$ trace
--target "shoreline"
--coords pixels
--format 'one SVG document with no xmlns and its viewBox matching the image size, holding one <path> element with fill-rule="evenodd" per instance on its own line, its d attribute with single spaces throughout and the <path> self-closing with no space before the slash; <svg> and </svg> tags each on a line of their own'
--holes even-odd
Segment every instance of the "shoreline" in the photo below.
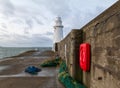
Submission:
<svg viewBox="0 0 120 88">
<path fill-rule="evenodd" d="M 38 50 L 29 50 L 19 53 L 16 55 L 6 57 L 0 58 L 0 60 L 3 59 L 12 58 L 16 57 L 23 56 L 27 53 L 32 52 L 36 52 Z"/>
<path fill-rule="evenodd" d="M 56 67 L 50 67 L 50 68 L 48 67 L 44 68 L 40 67 L 40 63 L 41 63 L 46 59 L 49 59 L 54 58 L 54 52 L 52 51 L 46 51 L 39 53 L 39 51 L 35 51 L 37 52 L 30 53 L 26 52 L 28 53 L 22 53 L 24 54 L 13 57 L 8 58 L 5 60 L 0 61 L 0 66 L 8 66 L 10 67 L 1 70 L 0 73 L 0 88 L 56 88 L 57 82 L 58 80 L 56 79 L 57 75 L 56 75 L 58 71 Z M 24 72 L 25 68 L 29 66 L 32 65 L 42 69 L 43 70 L 36 75 L 31 75 L 27 73 Z M 24 59 L 19 59 L 23 57 L 24 57 Z M 46 58 L 41 58 L 44 57 Z M 65 87 L 60 87 L 63 88 Z M 47 55 L 47 58 L 46 57 Z"/>
<path fill-rule="evenodd" d="M 26 69 L 24 68 L 30 65 L 34 65 L 38 67 L 39 67 L 39 64 L 44 60 L 49 58 L 53 58 L 51 57 L 55 55 L 54 54 L 52 51 L 48 51 L 40 52 L 35 50 L 29 50 L 31 51 L 27 51 L 18 55 L 9 57 L 2 59 L 0 59 L 0 67 L 1 65 L 3 69 L 0 70 L 0 75 L 6 74 L 9 73 L 13 73 L 15 74 L 15 72 L 18 74 L 19 71 L 23 70 L 23 68 Z M 4 68 L 4 65 L 6 67 L 7 65 L 8 68 Z M 47 52 L 47 53 L 49 56 L 46 55 L 46 52 Z M 14 70 L 15 68 L 16 70 L 14 73 Z M 21 70 L 19 70 L 20 68 Z M 52 55 L 51 53 L 52 52 Z"/>
<path fill-rule="evenodd" d="M 40 52 L 48 50 L 52 50 L 52 48 L 50 47 L 0 47 L 0 48 L 2 51 L 1 52 L 0 59 L 3 59 L 12 57 L 17 56 L 21 54 L 25 53 L 29 51 L 42 51 Z M 10 52 L 10 53 L 9 54 L 9 52 Z M 12 54 L 12 52 L 13 52 L 13 53 Z"/>
</svg>

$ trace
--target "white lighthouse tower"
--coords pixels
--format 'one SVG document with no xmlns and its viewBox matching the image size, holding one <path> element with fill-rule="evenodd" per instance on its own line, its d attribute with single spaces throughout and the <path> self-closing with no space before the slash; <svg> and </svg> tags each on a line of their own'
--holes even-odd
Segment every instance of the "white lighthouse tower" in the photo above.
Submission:
<svg viewBox="0 0 120 88">
<path fill-rule="evenodd" d="M 61 19 L 61 17 L 56 17 L 54 29 L 54 44 L 61 41 L 63 38 L 63 29 L 62 31 L 63 27 Z"/>
</svg>

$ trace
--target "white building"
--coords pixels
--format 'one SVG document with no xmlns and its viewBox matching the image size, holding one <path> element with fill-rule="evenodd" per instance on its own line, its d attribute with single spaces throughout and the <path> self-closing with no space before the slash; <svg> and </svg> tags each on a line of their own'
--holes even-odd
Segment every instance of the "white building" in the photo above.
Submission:
<svg viewBox="0 0 120 88">
<path fill-rule="evenodd" d="M 57 17 L 55 21 L 54 32 L 54 43 L 60 42 L 63 38 L 63 29 L 62 31 L 63 27 L 61 19 L 61 17 Z"/>
<path fill-rule="evenodd" d="M 54 39 L 53 43 L 54 43 L 53 48 L 54 52 L 56 48 L 56 43 L 61 41 L 63 38 L 63 27 L 61 19 L 61 17 L 56 17 L 54 29 Z"/>
</svg>

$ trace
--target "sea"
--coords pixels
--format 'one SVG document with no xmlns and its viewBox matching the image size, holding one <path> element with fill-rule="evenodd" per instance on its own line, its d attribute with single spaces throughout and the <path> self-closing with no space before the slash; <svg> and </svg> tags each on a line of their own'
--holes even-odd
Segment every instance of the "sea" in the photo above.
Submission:
<svg viewBox="0 0 120 88">
<path fill-rule="evenodd" d="M 41 52 L 47 50 L 52 50 L 52 48 L 50 47 L 0 47 L 0 59 L 3 59 L 7 57 L 15 56 L 30 50 L 37 50 Z"/>
</svg>

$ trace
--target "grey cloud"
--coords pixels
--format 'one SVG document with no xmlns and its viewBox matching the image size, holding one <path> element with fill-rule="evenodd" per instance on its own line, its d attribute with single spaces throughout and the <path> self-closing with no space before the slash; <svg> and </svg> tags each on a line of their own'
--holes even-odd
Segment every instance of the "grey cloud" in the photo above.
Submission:
<svg viewBox="0 0 120 88">
<path fill-rule="evenodd" d="M 5 16 L 7 17 L 2 19 L 5 20 L 9 20 L 7 21 L 14 24 L 12 25 L 16 24 L 15 25 L 17 24 L 22 27 L 24 28 L 24 32 L 25 34 L 29 34 L 29 29 L 30 31 L 33 27 L 34 25 L 34 21 L 35 22 L 42 25 L 43 23 L 37 18 L 32 18 L 35 17 L 38 15 L 40 15 L 40 12 L 35 10 L 35 9 L 26 8 L 21 6 L 14 6 L 14 4 L 9 0 L 0 0 L 0 13 L 1 13 Z M 7 28 L 7 26 L 3 25 L 3 28 Z M 10 21 L 9 19 L 10 17 Z"/>
<path fill-rule="evenodd" d="M 0 35 L 0 46 L 3 46 L 4 44 L 3 45 L 1 44 L 5 42 L 6 44 L 6 40 L 9 44 L 9 39 L 12 37 L 6 33 L 2 32 Z"/>
<path fill-rule="evenodd" d="M 49 11 L 55 15 L 56 16 L 58 16 L 67 17 L 71 11 L 69 7 L 68 2 L 67 0 L 53 0 L 55 1 L 47 0 L 34 0 L 33 2 L 40 6 L 40 5 L 44 5 L 45 8 L 49 10 L 47 11 Z"/>
<path fill-rule="evenodd" d="M 97 15 L 99 11 L 97 13 L 96 9 L 94 13 L 93 13 L 89 11 L 86 11 L 84 12 L 80 10 L 85 8 L 80 8 L 80 7 L 78 3 L 80 2 L 77 3 L 78 5 L 74 7 L 74 5 L 72 6 L 71 7 L 72 3 L 67 1 L 68 0 L 57 0 L 53 1 L 49 0 L 45 1 L 47 0 L 33 0 L 33 2 L 40 6 L 41 5 L 42 5 L 46 8 L 52 13 L 57 16 L 58 14 L 58 16 L 62 16 L 63 23 L 64 27 L 64 32 L 68 32 L 67 33 L 72 29 L 76 28 L 78 29 L 87 23 L 95 17 L 93 16 L 96 16 Z M 100 11 L 101 6 L 99 9 Z"/>
<path fill-rule="evenodd" d="M 39 44 L 46 44 L 44 45 L 49 44 L 51 45 L 52 44 L 52 40 L 46 36 L 45 36 L 41 34 L 33 34 L 31 39 L 35 42 L 37 42 Z"/>
<path fill-rule="evenodd" d="M 5 34 L 0 34 L 0 37 L 3 38 L 10 38 L 11 36 L 7 34 L 3 33 Z"/>
<path fill-rule="evenodd" d="M 74 9 L 74 12 L 69 15 L 64 21 L 64 25 L 63 23 L 64 27 L 63 29 L 65 37 L 72 29 L 80 29 L 81 28 L 93 19 L 97 16 L 104 11 L 105 8 L 103 7 L 97 7 L 93 10 L 95 11 L 86 11 L 84 12 L 79 10 L 75 11 Z"/>
<path fill-rule="evenodd" d="M 28 28 L 31 29 L 33 28 L 33 23 L 32 19 L 28 18 L 30 19 L 26 19 L 26 23 Z"/>
<path fill-rule="evenodd" d="M 41 44 L 49 44 L 53 41 L 52 40 L 46 37 L 41 37 L 39 38 L 35 39 L 37 38 L 33 39 L 35 43 L 39 44 L 43 43 Z"/>
<path fill-rule="evenodd" d="M 21 19 L 15 18 L 17 19 L 14 19 L 10 22 L 12 23 L 17 24 L 21 25 L 19 24 L 24 24 L 24 23 Z"/>
<path fill-rule="evenodd" d="M 24 34 L 29 34 L 29 30 L 30 31 L 28 27 L 25 27 L 24 30 Z"/>
<path fill-rule="evenodd" d="M 45 36 L 38 34 L 34 34 L 30 37 L 26 36 L 28 35 L 24 36 L 26 35 L 13 34 L 11 35 L 0 35 L 0 39 L 4 37 L 4 38 L 8 39 L 9 38 L 13 38 L 6 41 L 4 41 L 0 40 L 0 46 L 6 45 L 9 46 L 18 46 L 23 47 L 24 46 L 29 47 L 27 46 L 31 47 L 40 46 L 46 47 L 48 46 L 52 46 L 52 40 L 46 36 Z"/>
<path fill-rule="evenodd" d="M 0 23 L 0 32 L 1 34 L 8 33 L 7 29 L 7 25 L 3 23 Z"/>
<path fill-rule="evenodd" d="M 43 25 L 44 25 L 42 21 L 37 17 L 33 17 L 33 18 L 38 24 Z"/>
<path fill-rule="evenodd" d="M 6 30 L 5 30 L 1 28 L 0 29 L 0 35 L 2 33 L 6 33 Z"/>
<path fill-rule="evenodd" d="M 46 32 L 45 35 L 49 35 L 47 36 L 53 35 L 53 32 Z"/>
<path fill-rule="evenodd" d="M 9 23 L 13 22 L 15 25 L 18 24 L 18 29 L 19 27 L 24 29 L 24 34 L 22 35 L 14 34 L 12 35 L 7 33 L 8 31 L 4 30 L 10 27 L 5 24 L 1 25 L 0 32 L 0 39 L 6 39 L 11 38 L 11 40 L 5 41 L 6 42 L 0 40 L 0 44 L 4 44 L 14 46 L 45 46 L 52 45 L 52 40 L 49 38 L 47 37 L 50 37 L 54 34 L 51 32 L 47 32 L 43 34 L 35 34 L 32 36 L 29 35 L 29 31 L 34 28 L 34 26 L 40 27 L 42 25 L 50 26 L 48 22 L 52 22 L 52 20 L 50 20 L 55 18 L 55 16 L 61 16 L 63 21 L 64 29 L 63 29 L 65 34 L 69 33 L 71 29 L 78 28 L 78 29 L 89 22 L 91 20 L 99 14 L 106 8 L 104 7 L 97 7 L 95 8 L 95 6 L 92 7 L 92 4 L 85 7 L 87 8 L 91 5 L 90 9 L 94 8 L 96 9 L 92 10 L 87 10 L 84 8 L 84 4 L 82 7 L 79 3 L 82 1 L 78 0 L 52 0 L 27 0 L 35 3 L 33 4 L 26 3 L 30 5 L 26 6 L 18 6 L 11 3 L 11 0 L 0 0 L 0 13 L 6 15 L 4 16 L 11 18 L 9 19 L 3 19 Z M 99 6 L 98 3 L 94 5 L 98 5 Z M 85 4 L 87 3 L 84 0 Z M 19 2 L 20 0 L 18 0 L 18 4 Z M 23 1 L 25 0 L 22 0 Z M 75 3 L 72 3 L 73 2 Z"/>
<path fill-rule="evenodd" d="M 13 34 L 12 37 L 16 40 L 17 38 L 19 42 L 19 38 L 20 40 L 24 40 L 31 39 L 26 35 L 25 37 L 25 35 Z"/>
<path fill-rule="evenodd" d="M 29 34 L 29 31 L 32 30 L 33 26 L 34 26 L 34 22 L 32 18 L 29 17 L 24 19 L 25 23 L 23 27 L 24 27 L 24 34 Z"/>
<path fill-rule="evenodd" d="M 2 23 L 1 25 L 3 29 L 7 29 L 7 28 L 6 24 Z"/>
<path fill-rule="evenodd" d="M 103 7 L 96 7 L 94 11 L 92 12 L 88 11 L 85 13 L 84 14 L 84 19 L 80 20 L 82 21 L 82 23 L 81 27 L 88 23 L 95 18 L 106 9 Z M 85 21 L 85 19 L 86 19 L 86 20 Z"/>
<path fill-rule="evenodd" d="M 10 1 L 11 0 L 0 0 L 0 7 L 1 11 L 5 14 L 3 15 L 9 16 L 13 15 L 15 10 L 14 6 L 13 5 Z"/>
<path fill-rule="evenodd" d="M 70 19 L 65 20 L 66 22 L 64 23 L 68 23 L 64 25 L 69 25 L 67 26 L 73 29 L 75 28 L 79 29 L 83 26 L 89 22 L 97 16 L 102 12 L 104 11 L 104 8 L 102 7 L 97 7 L 93 10 L 95 11 L 86 11 L 84 12 L 79 10 L 74 12 L 75 13 L 71 13 L 71 15 L 67 18 L 72 18 Z M 70 28 L 70 30 L 71 30 L 71 29 Z"/>
<path fill-rule="evenodd" d="M 33 34 L 32 36 L 32 40 L 36 40 L 36 39 L 43 42 L 49 41 L 53 41 L 51 39 L 46 36 L 45 36 L 42 34 Z M 40 40 L 41 39 L 43 40 Z"/>
</svg>

